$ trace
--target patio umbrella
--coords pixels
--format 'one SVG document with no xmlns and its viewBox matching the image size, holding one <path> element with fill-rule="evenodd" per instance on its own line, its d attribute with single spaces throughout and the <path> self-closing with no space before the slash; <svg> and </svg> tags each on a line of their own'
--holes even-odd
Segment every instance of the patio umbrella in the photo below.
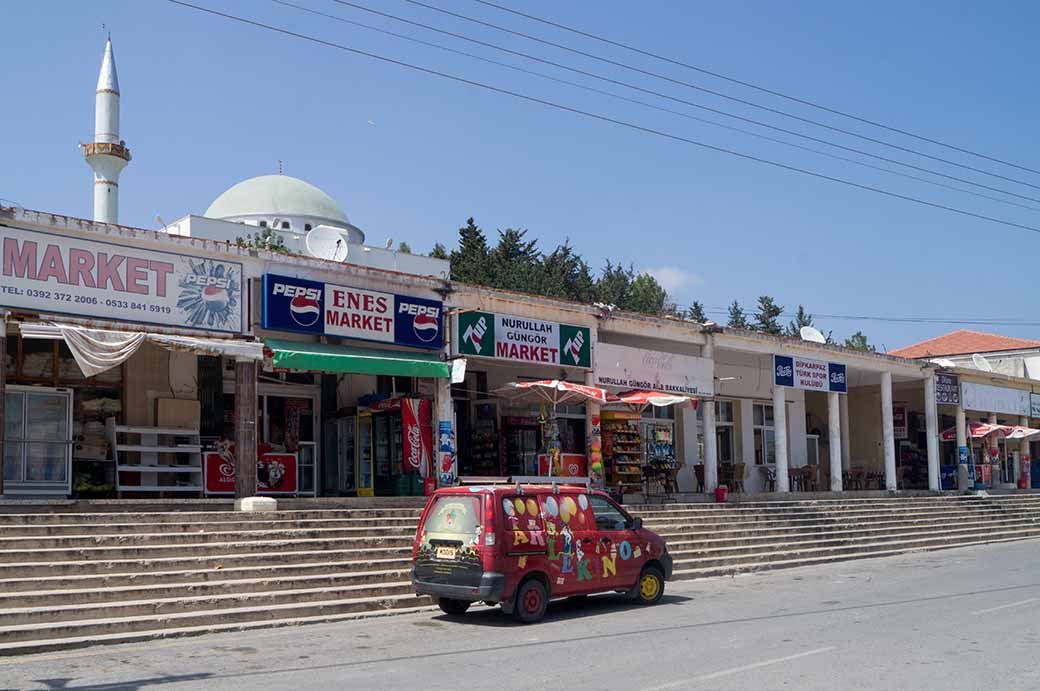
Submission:
<svg viewBox="0 0 1040 691">
<path fill-rule="evenodd" d="M 559 431 L 556 420 L 556 410 L 558 405 L 576 403 L 592 400 L 603 404 L 614 398 L 604 389 L 554 379 L 512 383 L 498 389 L 493 392 L 497 396 L 514 400 L 534 400 L 551 405 L 549 444 L 547 450 L 550 456 L 549 475 L 553 475 L 553 469 L 559 462 L 560 450 Z"/>
<path fill-rule="evenodd" d="M 1012 427 L 988 423 L 971 422 L 966 426 L 967 438 L 974 439 L 986 438 L 992 435 L 1000 437 L 1005 437 L 1009 435 L 1013 429 Z M 941 441 L 956 441 L 956 427 L 944 430 L 940 436 Z"/>
<path fill-rule="evenodd" d="M 692 401 L 696 407 L 696 400 L 686 395 L 644 390 L 631 390 L 619 394 L 615 397 L 617 402 L 626 404 L 641 411 L 647 406 L 662 407 L 673 405 L 678 405 Z"/>
<path fill-rule="evenodd" d="M 1011 426 L 1009 431 L 1006 435 L 1006 439 L 1015 440 L 1029 439 L 1038 434 L 1040 434 L 1040 429 L 1031 428 L 1019 425 L 1017 426 Z"/>
</svg>

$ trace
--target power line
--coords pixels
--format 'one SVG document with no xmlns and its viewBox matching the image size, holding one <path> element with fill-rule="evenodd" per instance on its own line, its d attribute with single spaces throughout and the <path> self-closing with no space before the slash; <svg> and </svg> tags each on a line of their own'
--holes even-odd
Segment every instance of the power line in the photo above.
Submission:
<svg viewBox="0 0 1040 691">
<path fill-rule="evenodd" d="M 709 112 L 835 148 L 925 173 L 1025 200 L 1040 203 L 1040 198 L 1032 197 L 951 175 L 913 164 L 837 143 L 701 104 L 578 68 L 508 48 L 388 13 L 347 0 L 332 0 L 339 4 L 375 15 L 458 39 L 505 53 L 561 69 Z"/>
<path fill-rule="evenodd" d="M 535 36 L 442 8 L 417 0 L 403 0 L 408 3 L 509 34 L 649 76 L 775 114 L 884 146 L 933 160 L 1035 189 L 1040 189 L 1040 185 L 1010 177 L 926 153 L 838 127 L 717 91 L 658 73 L 647 70 Z"/>
<path fill-rule="evenodd" d="M 462 56 L 554 82 L 677 116 L 808 152 L 919 182 L 1040 213 L 1040 208 L 954 186 L 853 159 L 745 129 L 729 125 L 619 94 L 521 67 L 439 44 L 306 7 L 284 0 L 270 0 L 274 3 L 315 15 L 453 54 Z"/>
<path fill-rule="evenodd" d="M 969 217 L 1040 234 L 1040 227 L 1017 223 L 933 202 L 778 162 L 718 146 L 567 105 L 392 58 L 283 28 L 180 0 L 166 0 L 171 3 L 198 11 L 365 57 L 430 75 L 435 76 L 577 115 L 716 152 L 829 181 L 855 188 Z"/>
<path fill-rule="evenodd" d="M 976 157 L 1035 174 L 1040 174 L 1040 170 L 1027 167 L 931 138 L 827 106 L 814 101 L 794 96 L 668 57 L 627 44 L 527 13 L 486 0 L 474 0 L 481 4 L 607 44 L 733 83 L 794 102 L 923 141 Z"/>
<path fill-rule="evenodd" d="M 938 317 L 886 316 L 813 313 L 809 315 L 814 319 L 826 319 L 921 324 L 981 325 L 992 326 L 1017 326 L 1040 327 L 1040 321 L 1017 320 L 1012 318 L 950 318 Z M 713 308 L 704 308 L 704 314 L 729 315 L 728 308 Z M 788 313 L 777 314 L 777 318 L 794 319 L 797 315 L 793 313 Z M 749 321 L 754 319 L 753 314 L 745 314 Z"/>
</svg>

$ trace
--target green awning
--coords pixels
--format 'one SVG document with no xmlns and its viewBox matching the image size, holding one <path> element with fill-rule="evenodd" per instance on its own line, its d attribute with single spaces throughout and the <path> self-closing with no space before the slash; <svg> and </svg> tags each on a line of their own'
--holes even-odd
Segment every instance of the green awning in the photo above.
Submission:
<svg viewBox="0 0 1040 691">
<path fill-rule="evenodd" d="M 265 344 L 273 353 L 273 366 L 280 369 L 377 375 L 406 376 L 436 378 L 451 378 L 451 364 L 439 359 L 438 355 L 372 349 L 349 346 L 273 339 L 264 339 Z"/>
</svg>

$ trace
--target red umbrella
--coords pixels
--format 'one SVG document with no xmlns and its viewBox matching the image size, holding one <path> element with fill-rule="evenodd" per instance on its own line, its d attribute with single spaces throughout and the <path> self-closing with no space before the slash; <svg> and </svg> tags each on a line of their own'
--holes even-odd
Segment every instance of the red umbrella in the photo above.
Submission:
<svg viewBox="0 0 1040 691">
<path fill-rule="evenodd" d="M 550 403 L 554 406 L 590 400 L 606 403 L 613 397 L 605 389 L 568 382 L 561 380 L 540 380 L 529 382 L 520 382 L 509 384 L 495 391 L 496 395 L 511 398 L 521 399 L 527 397 L 533 397 Z"/>
<path fill-rule="evenodd" d="M 1001 437 L 1006 436 L 1012 432 L 1013 428 L 1008 426 L 987 423 L 971 422 L 966 426 L 967 437 L 973 439 L 985 438 L 994 435 Z M 941 441 L 956 441 L 956 428 L 949 428 L 941 433 L 940 437 Z"/>
<path fill-rule="evenodd" d="M 630 390 L 617 395 L 618 401 L 641 409 L 648 405 L 659 407 L 682 404 L 691 401 L 696 405 L 696 400 L 686 395 L 644 390 Z"/>
</svg>

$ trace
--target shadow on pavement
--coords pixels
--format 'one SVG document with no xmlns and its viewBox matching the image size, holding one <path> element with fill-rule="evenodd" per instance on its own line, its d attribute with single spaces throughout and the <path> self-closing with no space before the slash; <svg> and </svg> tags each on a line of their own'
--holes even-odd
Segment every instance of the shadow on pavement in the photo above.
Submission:
<svg viewBox="0 0 1040 691">
<path fill-rule="evenodd" d="M 566 598 L 550 602 L 544 619 L 544 623 L 615 614 L 622 611 L 636 609 L 645 609 L 649 607 L 627 600 L 621 595 L 608 594 L 584 597 Z M 471 610 L 464 615 L 457 617 L 442 615 L 434 616 L 434 620 L 453 624 L 498 627 L 531 626 L 519 623 L 510 616 L 503 614 L 498 606 Z M 648 608 L 682 604 L 693 599 L 684 595 L 665 594 L 657 604 Z"/>
<path fill-rule="evenodd" d="M 55 678 L 34 680 L 35 683 L 43 685 L 42 688 L 48 690 L 99 691 L 135 691 L 143 688 L 194 681 L 201 681 L 209 679 L 213 675 L 206 673 L 197 673 L 195 674 L 173 675 L 144 678 L 135 680 L 107 683 L 78 685 L 74 678 Z"/>
</svg>

